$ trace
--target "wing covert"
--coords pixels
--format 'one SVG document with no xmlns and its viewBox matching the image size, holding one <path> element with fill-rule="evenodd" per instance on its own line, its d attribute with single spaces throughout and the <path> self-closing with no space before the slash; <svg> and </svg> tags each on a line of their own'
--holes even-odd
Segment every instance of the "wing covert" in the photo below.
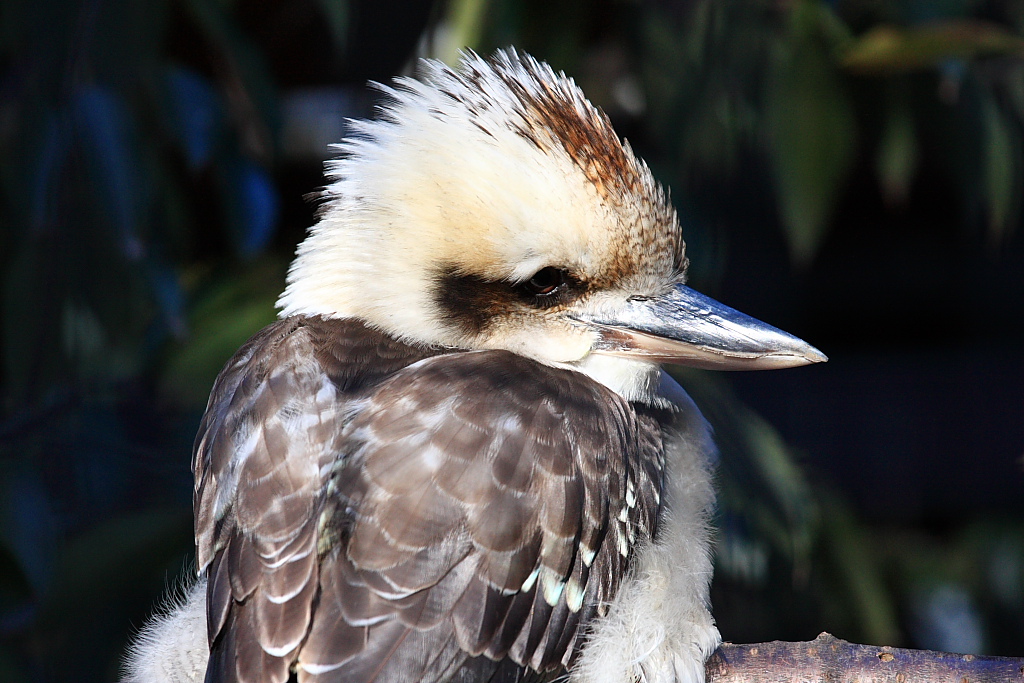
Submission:
<svg viewBox="0 0 1024 683">
<path fill-rule="evenodd" d="M 456 353 L 424 360 L 395 374 L 368 397 L 346 427 L 343 438 L 352 456 L 334 463 L 328 485 L 331 494 L 324 515 L 332 543 L 320 564 L 322 592 L 311 632 L 299 655 L 300 680 L 336 681 L 442 680 L 472 657 L 505 658 L 538 672 L 569 664 L 583 635 L 582 624 L 603 608 L 616 589 L 635 542 L 652 537 L 656 510 L 628 504 L 626 490 L 635 475 L 626 455 L 636 454 L 641 441 L 635 414 L 623 399 L 578 373 L 546 367 L 508 352 Z"/>
</svg>

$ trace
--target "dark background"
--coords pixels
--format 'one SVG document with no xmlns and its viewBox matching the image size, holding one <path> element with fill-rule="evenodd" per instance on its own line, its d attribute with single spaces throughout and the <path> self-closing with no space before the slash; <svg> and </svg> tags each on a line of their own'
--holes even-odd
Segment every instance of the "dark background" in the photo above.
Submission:
<svg viewBox="0 0 1024 683">
<path fill-rule="evenodd" d="M 712 599 L 723 636 L 736 642 L 810 639 L 824 629 L 853 641 L 1024 656 L 1024 240 L 1020 234 L 1024 156 L 1024 2 L 953 0 L 773 0 L 376 2 L 372 0 L 1 0 L 0 5 L 0 561 L 0 681 L 112 681 L 128 639 L 164 593 L 192 570 L 190 446 L 215 374 L 239 344 L 270 319 L 294 247 L 314 220 L 322 163 L 345 130 L 344 118 L 371 114 L 374 95 L 364 83 L 414 71 L 416 54 L 453 59 L 459 46 L 483 52 L 514 44 L 573 76 L 668 186 L 684 223 L 694 287 L 807 340 L 830 356 L 828 365 L 779 372 L 719 375 L 680 370 L 681 379 L 714 424 L 721 451 L 718 561 Z"/>
</svg>

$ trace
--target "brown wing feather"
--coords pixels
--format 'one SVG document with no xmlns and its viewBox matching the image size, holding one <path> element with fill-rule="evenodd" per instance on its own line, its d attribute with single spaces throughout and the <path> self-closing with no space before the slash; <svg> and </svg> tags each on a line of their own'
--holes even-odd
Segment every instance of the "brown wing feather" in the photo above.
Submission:
<svg viewBox="0 0 1024 683">
<path fill-rule="evenodd" d="M 196 540 L 199 568 L 208 573 L 208 634 L 212 649 L 206 681 L 285 682 L 298 648 L 308 632 L 319 581 L 317 512 L 323 497 L 321 471 L 343 454 L 340 443 L 346 394 L 354 394 L 382 376 L 426 355 L 353 322 L 297 318 L 281 321 L 264 329 L 239 351 L 218 378 L 198 434 L 194 459 Z"/>
<path fill-rule="evenodd" d="M 570 664 L 582 640 L 585 625 L 612 598 L 637 542 L 653 536 L 660 491 L 660 430 L 610 391 L 577 373 L 549 368 L 506 352 L 453 353 L 433 358 L 352 321 L 285 319 L 263 331 L 241 350 L 218 379 L 197 441 L 195 509 L 199 568 L 207 573 L 211 655 L 206 681 L 285 682 L 293 665 L 300 681 L 385 683 L 516 676 L 515 670 L 491 660 L 510 659 L 519 670 L 547 671 Z"/>
<path fill-rule="evenodd" d="M 329 485 L 334 493 L 326 536 L 338 539 L 321 563 L 322 595 L 312 630 L 299 655 L 300 681 L 443 681 L 462 666 L 482 667 L 470 657 L 510 658 L 520 666 L 543 672 L 570 663 L 586 620 L 614 593 L 628 558 L 619 552 L 620 542 L 606 543 L 607 529 L 621 509 L 629 508 L 628 522 L 650 539 L 657 510 L 642 510 L 626 505 L 626 481 L 636 476 L 625 455 L 637 452 L 639 422 L 631 408 L 616 395 L 577 373 L 548 368 L 504 351 L 451 354 L 424 360 L 382 383 L 353 417 L 343 436 L 353 455 L 336 463 Z"/>
</svg>

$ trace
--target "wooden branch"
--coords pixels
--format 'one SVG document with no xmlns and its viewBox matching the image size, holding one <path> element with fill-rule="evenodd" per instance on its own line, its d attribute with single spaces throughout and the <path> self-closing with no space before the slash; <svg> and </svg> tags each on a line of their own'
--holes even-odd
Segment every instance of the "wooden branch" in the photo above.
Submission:
<svg viewBox="0 0 1024 683">
<path fill-rule="evenodd" d="M 931 651 L 871 646 L 850 643 L 823 632 L 815 640 L 807 642 L 773 642 L 753 644 L 724 644 L 707 660 L 707 683 L 1024 683 L 1024 658 L 963 655 Z"/>
</svg>

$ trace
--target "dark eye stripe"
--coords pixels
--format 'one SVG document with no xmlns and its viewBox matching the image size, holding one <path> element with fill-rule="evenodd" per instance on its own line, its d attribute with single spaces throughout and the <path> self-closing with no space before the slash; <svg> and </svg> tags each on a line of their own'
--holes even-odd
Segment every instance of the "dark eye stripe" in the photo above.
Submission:
<svg viewBox="0 0 1024 683">
<path fill-rule="evenodd" d="M 441 314 L 449 323 L 468 332 L 477 333 L 492 325 L 531 309 L 542 310 L 569 304 L 587 290 L 587 286 L 566 270 L 555 267 L 542 268 L 525 282 L 511 283 L 505 280 L 489 280 L 478 275 L 462 271 L 453 264 L 443 264 L 436 273 L 433 286 L 433 296 Z"/>
</svg>

